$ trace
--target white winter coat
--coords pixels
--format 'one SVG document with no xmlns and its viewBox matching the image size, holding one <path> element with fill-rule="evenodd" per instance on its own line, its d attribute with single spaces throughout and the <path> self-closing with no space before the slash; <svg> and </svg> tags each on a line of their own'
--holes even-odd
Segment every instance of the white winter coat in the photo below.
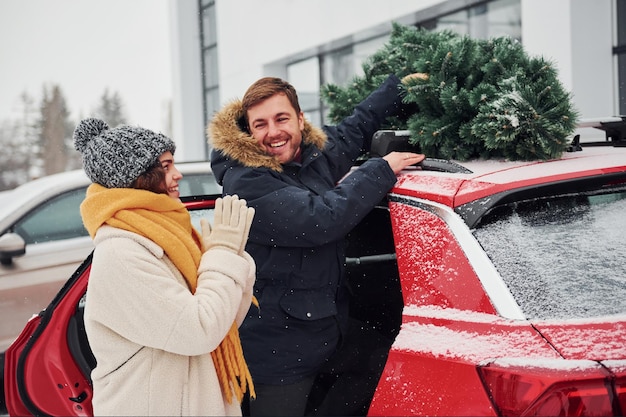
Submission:
<svg viewBox="0 0 626 417">
<path fill-rule="evenodd" d="M 204 253 L 200 263 L 196 294 L 191 293 L 184 278 L 160 247 L 150 240 L 134 233 L 103 225 L 94 237 L 95 249 L 88 286 L 85 309 L 85 325 L 89 342 L 98 363 L 92 374 L 94 396 L 93 405 L 95 415 L 167 415 L 241 415 L 240 405 L 234 397 L 230 405 L 223 396 L 210 353 L 221 343 L 235 319 L 239 325 L 250 307 L 255 271 L 254 261 L 246 254 L 242 257 L 226 250 L 215 248 Z"/>
</svg>

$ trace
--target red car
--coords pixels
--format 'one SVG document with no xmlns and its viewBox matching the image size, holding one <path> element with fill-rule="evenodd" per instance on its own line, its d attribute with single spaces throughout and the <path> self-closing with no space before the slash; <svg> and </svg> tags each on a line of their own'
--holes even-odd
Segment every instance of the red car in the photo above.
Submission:
<svg viewBox="0 0 626 417">
<path fill-rule="evenodd" d="M 389 341 L 383 355 L 384 368 L 367 369 L 376 385 L 373 397 L 368 395 L 369 415 L 475 415 L 498 416 L 521 415 L 605 416 L 626 414 L 626 263 L 624 253 L 626 230 L 626 147 L 620 121 L 596 125 L 606 131 L 606 141 L 580 145 L 576 137 L 567 153 L 559 160 L 523 162 L 489 160 L 460 163 L 430 159 L 402 173 L 393 191 L 347 236 L 347 278 L 353 293 L 351 315 L 380 337 L 364 337 L 360 354 L 380 355 L 381 340 Z M 6 351 L 5 378 L 6 404 L 10 415 L 91 415 L 91 388 L 89 374 L 95 363 L 83 332 L 81 300 L 86 290 L 90 261 L 88 257 L 47 309 L 29 321 L 20 338 Z M 370 155 L 378 155 L 407 146 L 403 132 L 387 132 L 376 134 Z M 215 196 L 190 199 L 187 203 L 192 210 L 212 208 Z"/>
</svg>

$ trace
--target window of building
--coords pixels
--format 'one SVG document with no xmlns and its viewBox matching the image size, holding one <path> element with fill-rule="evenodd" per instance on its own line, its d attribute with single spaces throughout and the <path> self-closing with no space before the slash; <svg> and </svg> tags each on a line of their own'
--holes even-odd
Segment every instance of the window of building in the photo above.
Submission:
<svg viewBox="0 0 626 417">
<path fill-rule="evenodd" d="M 437 18 L 435 20 L 433 29 L 438 30 L 449 30 L 478 39 L 488 39 L 493 37 L 508 36 L 521 41 L 521 7 L 520 0 L 496 0 L 490 2 L 479 4 L 469 8 Z"/>
<path fill-rule="evenodd" d="M 617 77 L 619 100 L 618 106 L 620 115 L 626 114 L 626 2 L 618 0 L 615 2 L 616 6 L 616 46 L 612 49 L 617 61 Z"/>
<path fill-rule="evenodd" d="M 217 49 L 217 40 L 216 19 L 215 0 L 199 0 L 201 45 L 202 49 L 202 74 L 204 97 L 204 122 L 206 126 L 211 114 L 218 110 L 219 102 L 219 85 Z"/>
<path fill-rule="evenodd" d="M 308 59 L 291 64 L 287 66 L 287 78 L 293 85 L 297 85 L 297 90 L 298 98 L 301 108 L 304 113 L 306 118 L 312 123 L 319 126 L 322 121 L 320 110 L 321 106 L 319 92 L 319 87 L 321 84 L 320 76 L 319 59 L 318 55 Z"/>
<path fill-rule="evenodd" d="M 291 64 L 287 58 L 287 78 L 297 89 L 302 108 L 309 120 L 314 124 L 320 126 L 325 123 L 327 111 L 319 96 L 320 85 L 331 83 L 343 86 L 347 85 L 354 76 L 362 75 L 362 62 L 383 46 L 390 37 L 389 31 L 369 36 L 358 34 L 343 42 L 339 42 L 340 46 L 332 47 L 324 45 L 314 49 L 308 57 L 300 53 Z M 412 24 L 432 30 L 450 30 L 479 39 L 485 39 L 501 36 L 508 36 L 521 41 L 521 0 L 502 0 L 457 2 L 452 0 L 435 8 L 440 14 L 433 14 L 432 10 L 417 12 Z M 454 8 L 457 3 L 464 3 L 462 8 Z M 626 41 L 624 55 L 626 63 Z"/>
</svg>

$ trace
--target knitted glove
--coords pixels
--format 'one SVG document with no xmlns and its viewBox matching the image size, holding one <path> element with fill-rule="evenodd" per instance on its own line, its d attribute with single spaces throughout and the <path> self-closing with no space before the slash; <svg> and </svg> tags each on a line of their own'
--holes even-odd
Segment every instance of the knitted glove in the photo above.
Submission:
<svg viewBox="0 0 626 417">
<path fill-rule="evenodd" d="M 214 247 L 218 247 L 230 250 L 242 256 L 248 238 L 249 232 L 254 215 L 254 209 L 247 207 L 245 199 L 240 199 L 235 195 L 233 196 L 226 196 L 216 200 L 213 225 L 211 228 L 205 219 L 201 219 L 201 224 L 203 243 L 205 251 Z"/>
</svg>

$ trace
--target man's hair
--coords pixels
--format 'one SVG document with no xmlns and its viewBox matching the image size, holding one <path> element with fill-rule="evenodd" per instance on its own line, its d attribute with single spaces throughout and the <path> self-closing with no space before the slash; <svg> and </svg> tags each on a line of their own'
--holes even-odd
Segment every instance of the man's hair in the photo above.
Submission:
<svg viewBox="0 0 626 417">
<path fill-rule="evenodd" d="M 281 93 L 285 94 L 292 106 L 295 110 L 296 114 L 300 114 L 301 110 L 297 94 L 295 88 L 288 82 L 279 78 L 273 77 L 265 77 L 258 80 L 250 86 L 244 95 L 242 101 L 242 105 L 246 126 L 248 125 L 247 113 L 250 108 L 275 95 Z"/>
<path fill-rule="evenodd" d="M 131 184 L 131 188 L 147 190 L 160 194 L 167 194 L 166 174 L 165 170 L 162 166 L 160 161 L 157 160 L 147 171 L 142 174 Z"/>
</svg>

